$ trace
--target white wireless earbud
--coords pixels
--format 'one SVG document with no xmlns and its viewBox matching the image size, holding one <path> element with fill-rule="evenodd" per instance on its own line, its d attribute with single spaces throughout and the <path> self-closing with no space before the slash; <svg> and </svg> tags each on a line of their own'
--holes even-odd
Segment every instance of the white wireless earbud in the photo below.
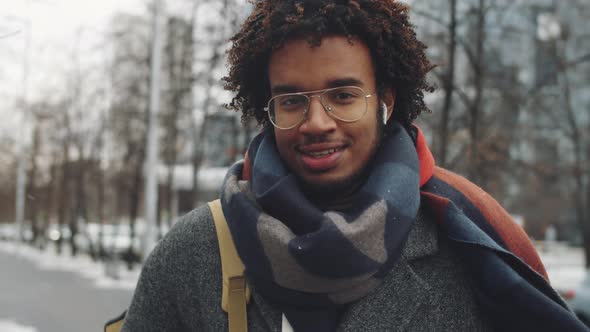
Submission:
<svg viewBox="0 0 590 332">
<path fill-rule="evenodd" d="M 383 123 L 386 124 L 387 124 L 387 119 L 388 121 L 387 114 L 387 106 L 385 102 L 382 102 L 381 106 L 383 115 Z"/>
</svg>

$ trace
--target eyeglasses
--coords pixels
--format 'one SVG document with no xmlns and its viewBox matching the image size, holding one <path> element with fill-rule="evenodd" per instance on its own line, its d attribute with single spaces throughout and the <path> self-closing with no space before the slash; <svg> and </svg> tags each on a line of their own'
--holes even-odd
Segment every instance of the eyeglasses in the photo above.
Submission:
<svg viewBox="0 0 590 332">
<path fill-rule="evenodd" d="M 362 88 L 355 86 L 345 86 L 340 87 L 307 92 L 289 93 L 277 95 L 270 99 L 265 109 L 271 122 L 277 129 L 286 130 L 296 127 L 307 117 L 312 97 L 319 97 L 322 105 L 329 116 L 344 122 L 354 122 L 359 120 L 367 113 L 368 103 L 368 99 L 373 94 L 366 94 Z"/>
</svg>

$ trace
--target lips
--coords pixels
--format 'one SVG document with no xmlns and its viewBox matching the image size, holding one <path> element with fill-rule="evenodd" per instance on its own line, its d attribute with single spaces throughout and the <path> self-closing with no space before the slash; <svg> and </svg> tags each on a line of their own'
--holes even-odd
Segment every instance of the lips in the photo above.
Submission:
<svg viewBox="0 0 590 332">
<path fill-rule="evenodd" d="M 302 152 L 305 154 L 314 157 L 321 157 L 326 156 L 330 154 L 334 153 L 339 150 L 341 150 L 341 148 L 335 148 L 331 149 L 325 150 L 319 151 Z"/>
<path fill-rule="evenodd" d="M 337 166 L 340 159 L 344 151 L 347 147 L 347 145 L 330 143 L 324 143 L 320 144 L 313 144 L 297 147 L 297 150 L 300 154 L 301 160 L 305 169 L 314 172 L 320 172 L 329 170 Z"/>
</svg>

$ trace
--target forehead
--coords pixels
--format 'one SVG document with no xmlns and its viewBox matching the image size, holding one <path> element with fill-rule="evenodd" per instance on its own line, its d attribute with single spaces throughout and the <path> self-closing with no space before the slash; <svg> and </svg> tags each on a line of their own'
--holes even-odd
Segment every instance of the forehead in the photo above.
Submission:
<svg viewBox="0 0 590 332">
<path fill-rule="evenodd" d="M 357 39 L 350 40 L 342 36 L 330 36 L 322 39 L 320 45 L 313 46 L 303 39 L 293 39 L 286 42 L 283 46 L 272 53 L 270 57 L 268 70 L 270 84 L 273 91 L 278 87 L 286 87 L 293 90 L 304 91 L 317 90 L 342 85 L 338 82 L 356 82 L 355 85 L 371 89 L 375 87 L 374 67 L 369 49 L 363 42 Z"/>
</svg>

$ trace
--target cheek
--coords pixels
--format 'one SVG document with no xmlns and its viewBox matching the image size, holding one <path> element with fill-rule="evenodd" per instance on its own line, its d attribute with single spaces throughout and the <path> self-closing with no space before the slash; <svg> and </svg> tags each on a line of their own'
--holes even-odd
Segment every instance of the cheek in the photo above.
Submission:
<svg viewBox="0 0 590 332">
<path fill-rule="evenodd" d="M 288 135 L 288 133 L 280 132 L 282 133 L 278 134 L 275 131 L 275 139 L 277 147 L 279 153 L 283 159 L 288 158 L 289 150 L 290 152 L 291 139 L 291 135 Z"/>
<path fill-rule="evenodd" d="M 366 114 L 370 116 L 369 121 L 363 122 L 362 126 L 356 133 L 355 155 L 357 156 L 358 162 L 364 163 L 372 156 L 378 145 L 380 136 L 379 135 L 379 125 L 374 119 L 374 114 Z"/>
</svg>

